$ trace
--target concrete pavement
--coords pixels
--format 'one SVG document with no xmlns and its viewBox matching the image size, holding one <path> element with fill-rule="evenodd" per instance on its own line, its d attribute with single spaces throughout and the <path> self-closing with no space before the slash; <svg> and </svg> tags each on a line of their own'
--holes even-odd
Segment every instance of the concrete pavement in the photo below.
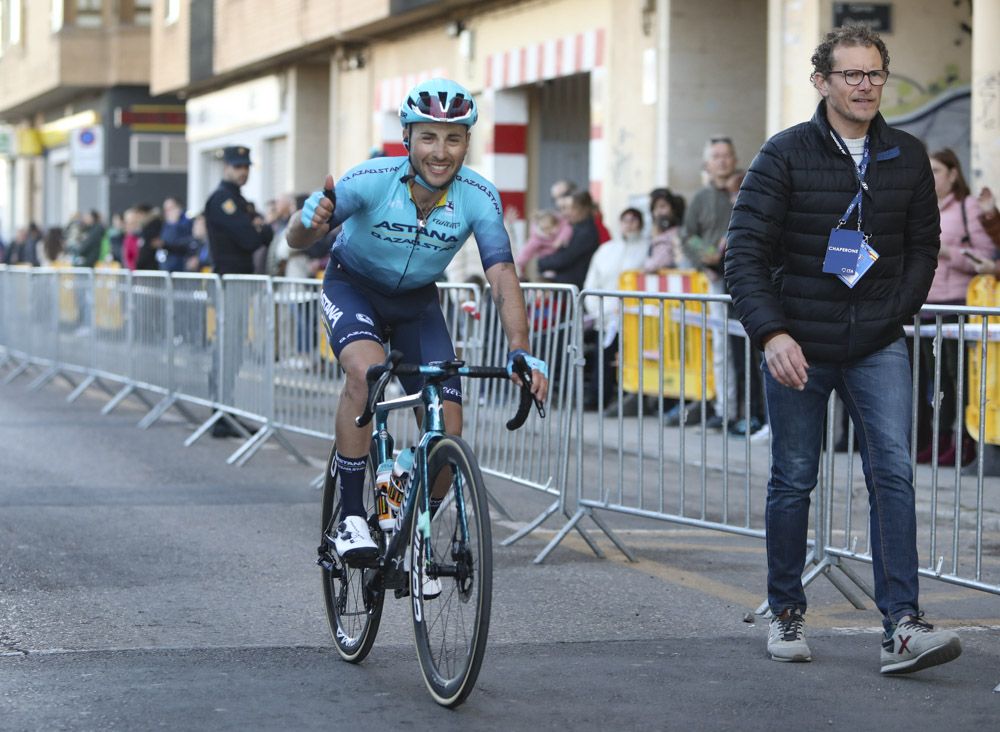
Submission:
<svg viewBox="0 0 1000 732">
<path fill-rule="evenodd" d="M 389 602 L 375 649 L 357 668 L 340 662 L 329 640 L 314 555 L 318 530 L 319 494 L 307 486 L 316 471 L 296 464 L 277 448 L 266 448 L 244 469 L 224 465 L 236 442 L 204 439 L 188 450 L 181 445 L 189 430 L 172 415 L 145 432 L 133 427 L 143 413 L 128 402 L 106 418 L 98 414 L 104 400 L 93 393 L 68 406 L 63 385 L 26 394 L 24 377 L 0 390 L 0 575 L 0 730 L 194 729 L 330 730 L 352 721 L 364 729 L 387 724 L 450 729 L 598 729 L 612 724 L 625 729 L 773 729 L 776 724 L 798 727 L 977 730 L 992 727 L 1000 710 L 1000 605 L 996 596 L 928 580 L 923 583 L 924 604 L 935 622 L 961 629 L 966 653 L 953 664 L 900 679 L 878 675 L 878 613 L 855 610 L 822 578 L 810 588 L 809 636 L 816 660 L 803 666 L 772 663 L 764 654 L 766 623 L 744 621 L 761 599 L 765 561 L 761 541 L 623 517 L 608 519 L 641 560 L 630 564 L 595 532 L 608 557 L 600 561 L 572 534 L 541 567 L 530 561 L 560 525 L 556 518 L 511 548 L 495 547 L 495 595 L 489 647 L 478 687 L 458 712 L 441 711 L 428 697 L 419 674 L 405 602 Z M 489 483 L 514 514 L 514 520 L 494 522 L 498 542 L 542 509 L 548 498 L 500 480 Z M 299 445 L 319 461 L 326 446 L 302 440 Z"/>
</svg>

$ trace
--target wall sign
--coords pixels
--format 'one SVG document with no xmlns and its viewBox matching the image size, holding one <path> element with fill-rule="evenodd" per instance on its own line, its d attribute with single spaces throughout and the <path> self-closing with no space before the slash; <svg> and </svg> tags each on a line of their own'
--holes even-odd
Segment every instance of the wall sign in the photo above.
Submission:
<svg viewBox="0 0 1000 732">
<path fill-rule="evenodd" d="M 833 2 L 833 27 L 839 27 L 849 23 L 861 23 L 870 27 L 875 31 L 881 33 L 892 33 L 891 15 L 892 3 L 886 3 Z"/>
<path fill-rule="evenodd" d="M 104 156 L 103 129 L 99 126 L 87 126 L 73 130 L 70 134 L 70 157 L 71 169 L 74 175 L 102 175 L 104 171 Z"/>
</svg>

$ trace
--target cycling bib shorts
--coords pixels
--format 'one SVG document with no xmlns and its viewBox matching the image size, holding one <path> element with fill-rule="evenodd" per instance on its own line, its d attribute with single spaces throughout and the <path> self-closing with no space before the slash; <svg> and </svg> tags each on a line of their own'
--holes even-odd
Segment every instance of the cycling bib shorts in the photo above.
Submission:
<svg viewBox="0 0 1000 732">
<path fill-rule="evenodd" d="M 339 360 L 342 349 L 356 340 L 370 340 L 384 345 L 387 337 L 390 347 L 404 353 L 403 362 L 418 364 L 454 359 L 455 352 L 439 302 L 437 286 L 432 283 L 416 290 L 389 296 L 379 293 L 349 274 L 338 261 L 332 257 L 325 273 L 321 302 L 327 333 L 333 352 Z M 454 377 L 442 383 L 443 399 L 462 404 L 461 382 L 459 377 Z M 399 377 L 406 394 L 415 394 L 423 387 L 423 378 L 419 375 Z"/>
</svg>

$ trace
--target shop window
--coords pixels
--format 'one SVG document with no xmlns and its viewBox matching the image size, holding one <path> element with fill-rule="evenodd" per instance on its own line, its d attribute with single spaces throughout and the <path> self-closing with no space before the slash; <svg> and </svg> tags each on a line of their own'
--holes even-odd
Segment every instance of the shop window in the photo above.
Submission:
<svg viewBox="0 0 1000 732">
<path fill-rule="evenodd" d="M 151 25 L 152 7 L 152 0 L 133 0 L 133 22 L 137 25 L 149 27 Z"/>
<path fill-rule="evenodd" d="M 103 17 L 102 0 L 76 0 L 76 25 L 82 27 L 94 28 L 103 26 Z"/>
<path fill-rule="evenodd" d="M 130 169 L 134 172 L 187 172 L 187 145 L 185 139 L 178 135 L 168 135 L 134 134 L 130 140 Z"/>
</svg>

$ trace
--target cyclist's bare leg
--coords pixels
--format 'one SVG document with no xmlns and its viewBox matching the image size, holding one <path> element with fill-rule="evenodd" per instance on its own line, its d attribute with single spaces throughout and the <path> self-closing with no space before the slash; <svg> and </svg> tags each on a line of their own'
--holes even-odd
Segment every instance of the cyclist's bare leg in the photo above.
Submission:
<svg viewBox="0 0 1000 732">
<path fill-rule="evenodd" d="M 358 457 L 367 456 L 371 439 L 371 424 L 358 428 L 353 420 L 363 412 L 368 395 L 368 386 L 365 376 L 369 366 L 383 362 L 385 358 L 384 348 L 380 343 L 369 340 L 358 340 L 347 345 L 341 352 L 339 361 L 346 374 L 346 382 L 338 404 L 335 425 L 335 435 L 338 453 L 348 457 Z"/>
</svg>

